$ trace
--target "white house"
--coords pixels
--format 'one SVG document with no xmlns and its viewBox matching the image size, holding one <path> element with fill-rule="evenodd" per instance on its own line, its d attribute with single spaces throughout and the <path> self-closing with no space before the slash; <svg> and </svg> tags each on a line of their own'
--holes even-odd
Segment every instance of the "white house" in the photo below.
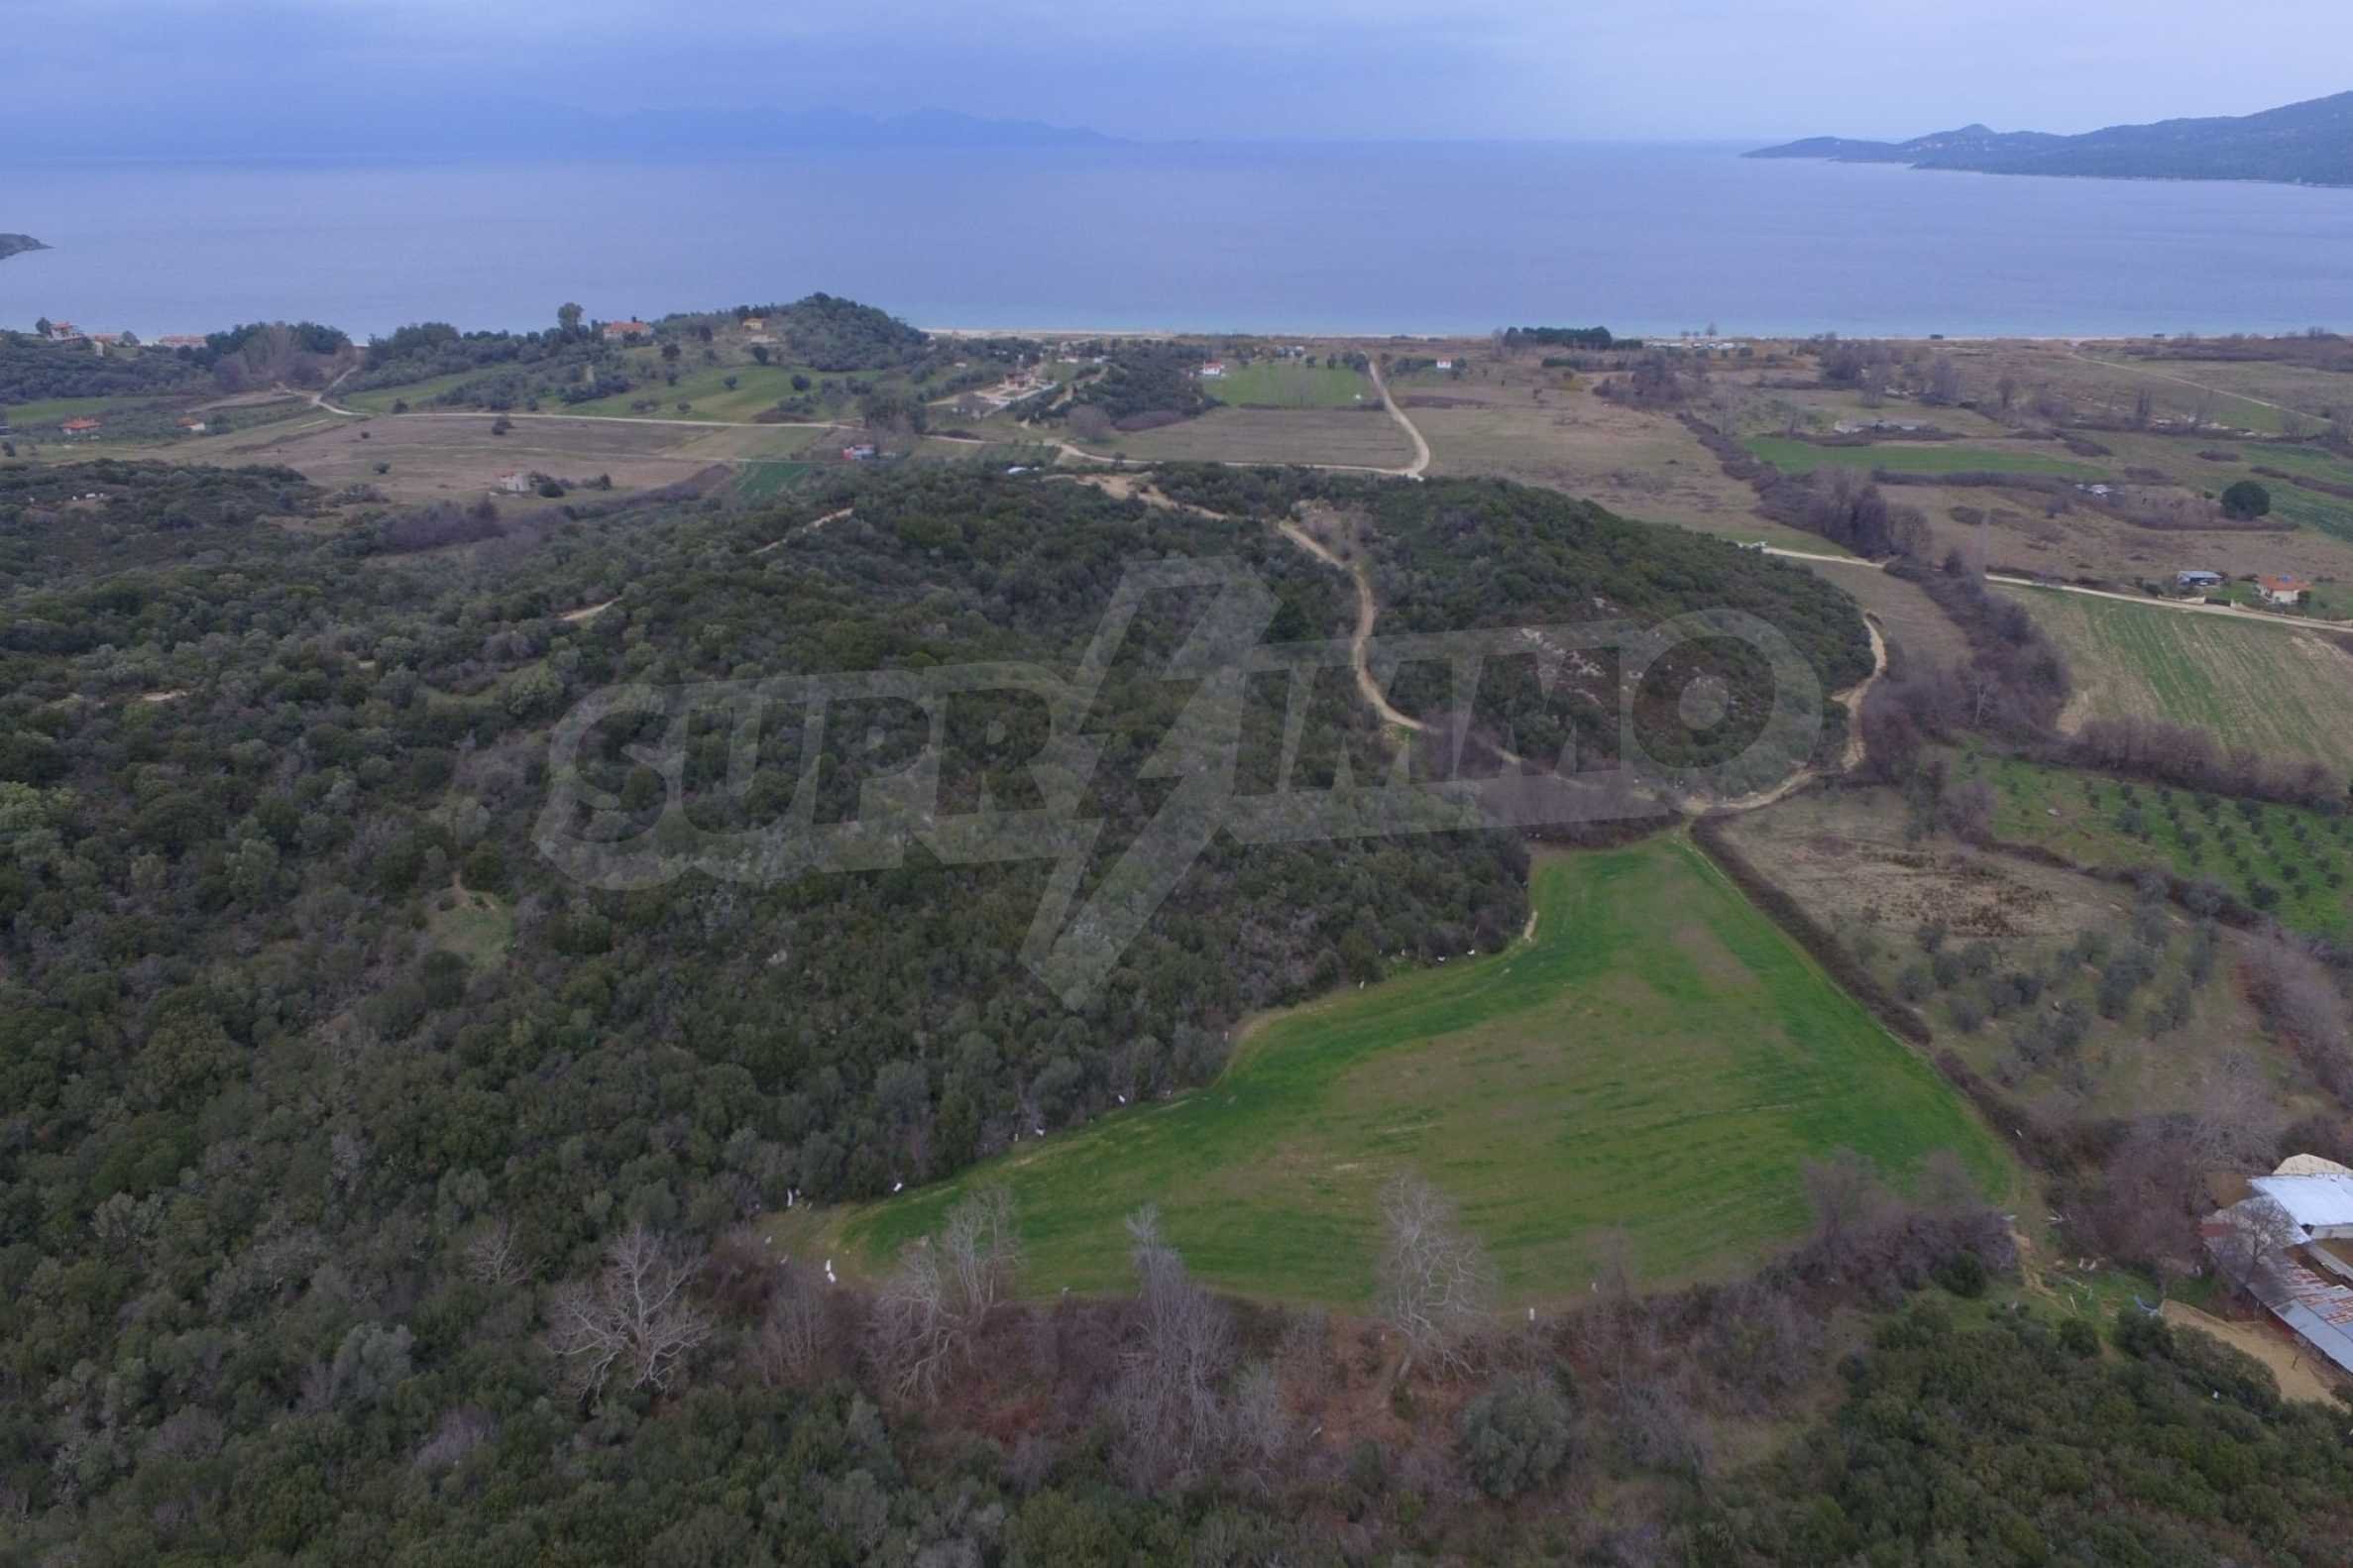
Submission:
<svg viewBox="0 0 2353 1568">
<path fill-rule="evenodd" d="M 2275 576 L 2269 575 L 2259 576 L 2256 583 L 2259 595 L 2265 604 L 2278 608 L 2293 608 L 2299 604 L 2312 585 L 2308 582 L 2292 574 Z"/>
<path fill-rule="evenodd" d="M 1440 372 L 1452 372 L 1455 368 L 1455 361 L 1449 358 L 1435 360 L 1433 369 Z"/>
<path fill-rule="evenodd" d="M 1198 374 L 1201 379 L 1220 379 L 1226 374 L 1226 367 L 1223 362 L 1215 361 L 1205 362 L 1199 369 Z"/>
<path fill-rule="evenodd" d="M 532 487 L 528 475 L 518 471 L 512 471 L 501 475 L 497 482 L 497 487 L 500 491 L 510 494 L 528 494 Z"/>
</svg>

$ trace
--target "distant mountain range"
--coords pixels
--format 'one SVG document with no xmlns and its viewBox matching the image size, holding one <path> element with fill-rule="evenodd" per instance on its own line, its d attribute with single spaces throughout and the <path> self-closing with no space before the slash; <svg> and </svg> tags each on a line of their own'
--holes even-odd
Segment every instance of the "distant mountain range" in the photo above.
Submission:
<svg viewBox="0 0 2353 1568">
<path fill-rule="evenodd" d="M 604 114 L 552 104 L 469 104 L 443 113 L 429 105 L 395 112 L 363 105 L 301 106 L 226 105 L 194 122 L 183 116 L 147 116 L 134 105 L 121 114 L 68 121 L 0 113 L 0 137 L 18 156 L 124 159 L 204 159 L 376 157 L 618 157 L 783 153 L 803 150 L 1020 149 L 1112 145 L 1116 138 L 1030 120 L 988 118 L 938 110 L 883 116 L 839 109 L 649 109 Z"/>
<path fill-rule="evenodd" d="M 2003 173 L 2144 178 L 2255 180 L 2353 186 L 2353 91 L 2239 117 L 2177 119 L 2150 124 L 2117 126 L 2078 135 L 1994 131 L 1980 124 L 1897 143 L 1819 137 L 1752 152 L 1747 157 L 1906 164 L 1916 168 Z"/>
<path fill-rule="evenodd" d="M 7 233 L 0 233 L 0 260 L 20 253 L 50 249 L 47 245 L 28 235 Z"/>
</svg>

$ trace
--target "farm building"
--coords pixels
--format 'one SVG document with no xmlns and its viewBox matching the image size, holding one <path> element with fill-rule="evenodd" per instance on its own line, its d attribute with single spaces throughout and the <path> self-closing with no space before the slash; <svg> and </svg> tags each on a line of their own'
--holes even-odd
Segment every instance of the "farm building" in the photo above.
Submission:
<svg viewBox="0 0 2353 1568">
<path fill-rule="evenodd" d="M 871 444 L 862 443 L 843 447 L 841 453 L 842 460 L 856 462 L 873 460 L 878 456 L 877 448 Z"/>
<path fill-rule="evenodd" d="M 650 337 L 653 332 L 652 325 L 632 319 L 605 323 L 602 328 L 602 335 L 608 341 L 620 341 L 641 337 Z"/>
<path fill-rule="evenodd" d="M 2292 608 L 2299 604 L 2312 585 L 2301 578 L 2290 574 L 2277 576 L 2269 575 L 2258 576 L 2256 583 L 2258 592 L 2264 603 L 2280 608 Z"/>
<path fill-rule="evenodd" d="M 209 425 L 202 416 L 190 414 L 180 417 L 176 422 L 177 428 L 184 433 L 193 434 L 205 433 Z"/>
<path fill-rule="evenodd" d="M 2353 1372 L 2353 1170 L 2317 1157 L 2301 1154 L 2283 1163 L 2274 1174 L 2247 1181 L 2251 1195 L 2209 1217 L 2199 1228 L 2219 1267 L 2307 1344 L 2344 1371 Z"/>
<path fill-rule="evenodd" d="M 1443 358 L 1435 360 L 1433 368 L 1440 372 L 1452 372 L 1455 368 L 1455 361 L 1449 358 Z"/>
<path fill-rule="evenodd" d="M 765 317 L 751 316 L 743 318 L 740 324 L 745 331 L 752 333 L 763 333 L 766 329 Z"/>
<path fill-rule="evenodd" d="M 207 339 L 201 335 L 181 334 L 159 336 L 154 345 L 163 350 L 201 349 L 207 346 Z"/>
<path fill-rule="evenodd" d="M 2193 569 L 2177 572 L 2176 582 L 2178 587 L 2185 590 L 2213 588 L 2221 586 L 2224 580 L 2221 574 L 2209 570 Z"/>
<path fill-rule="evenodd" d="M 500 475 L 496 487 L 501 491 L 510 494 L 527 494 L 532 488 L 529 477 L 522 472 L 514 471 Z"/>
<path fill-rule="evenodd" d="M 86 439 L 94 436 L 101 427 L 101 421 L 92 417 L 81 416 L 64 420 L 59 427 L 62 435 L 67 439 Z"/>
<path fill-rule="evenodd" d="M 1226 374 L 1226 367 L 1223 362 L 1215 361 L 1205 362 L 1199 369 L 1198 374 L 1201 379 L 1220 379 Z"/>
</svg>

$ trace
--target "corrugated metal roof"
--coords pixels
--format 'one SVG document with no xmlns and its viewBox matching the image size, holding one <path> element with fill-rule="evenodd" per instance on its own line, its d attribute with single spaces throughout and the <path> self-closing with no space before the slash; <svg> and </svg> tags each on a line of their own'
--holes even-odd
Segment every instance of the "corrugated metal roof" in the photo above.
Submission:
<svg viewBox="0 0 2353 1568">
<path fill-rule="evenodd" d="M 2250 1183 L 2256 1191 L 2279 1201 L 2297 1223 L 2306 1229 L 2353 1225 L 2353 1175 L 2321 1174 L 2306 1176 L 2275 1176 L 2255 1177 Z"/>
</svg>

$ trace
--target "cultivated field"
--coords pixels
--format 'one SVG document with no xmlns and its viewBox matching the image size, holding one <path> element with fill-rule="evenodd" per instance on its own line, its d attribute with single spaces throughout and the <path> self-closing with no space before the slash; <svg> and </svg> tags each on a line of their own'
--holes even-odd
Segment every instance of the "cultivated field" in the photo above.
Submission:
<svg viewBox="0 0 2353 1568">
<path fill-rule="evenodd" d="M 1249 1035 L 1224 1075 L 1209 1088 L 1020 1147 L 955 1180 L 878 1205 L 784 1225 L 778 1244 L 800 1253 L 819 1247 L 880 1267 L 974 1182 L 1008 1182 L 1020 1209 L 1031 1293 L 1116 1288 L 1127 1280 L 1122 1217 L 1150 1201 L 1193 1270 L 1220 1288 L 1261 1296 L 1361 1303 L 1372 1286 L 1377 1191 L 1394 1173 L 1413 1168 L 1452 1193 L 1496 1255 L 1513 1300 L 1560 1299 L 1586 1291 L 1598 1229 L 1624 1226 L 1647 1282 L 1730 1276 L 1804 1229 L 1801 1163 L 1842 1147 L 1859 1150 L 1901 1177 L 1930 1150 L 1956 1149 L 1991 1191 L 2006 1192 L 2013 1174 L 2002 1152 L 1926 1063 L 1888 1036 L 1680 837 L 1620 850 L 1552 856 L 1537 864 L 1533 939 L 1279 1015 Z"/>
<path fill-rule="evenodd" d="M 1984 778 L 1996 791 L 1995 835 L 2006 841 L 2038 844 L 2080 864 L 2126 868 L 2159 865 L 2185 878 L 2212 880 L 2246 903 L 2263 907 L 2292 929 L 2336 937 L 2353 929 L 2353 819 L 2286 806 L 2224 800 L 2194 792 L 2118 781 L 2101 775 L 2007 757 L 1968 753 L 1955 761 L 1956 779 Z"/>
<path fill-rule="evenodd" d="M 1308 366 L 1295 362 L 1263 360 L 1229 368 L 1223 377 L 1207 382 L 1204 389 L 1221 402 L 1236 407 L 1306 408 L 1351 408 L 1380 401 L 1369 378 L 1349 366 Z"/>
<path fill-rule="evenodd" d="M 1803 563 L 1853 598 L 1860 607 L 1878 618 L 1883 633 L 1900 651 L 1901 656 L 1927 664 L 1950 665 L 1967 662 L 1968 644 L 1958 626 L 1918 586 L 1861 563 L 1854 566 Z"/>
<path fill-rule="evenodd" d="M 2336 645 L 2332 635 L 2215 614 L 2192 614 L 2051 590 L 2006 588 L 2056 640 L 2070 661 L 2076 693 L 2061 723 L 2067 728 L 2093 717 L 2145 717 L 2205 729 L 2226 747 L 2244 745 L 2274 759 L 2311 758 L 2353 775 L 2353 655 Z"/>
<path fill-rule="evenodd" d="M 1432 475 L 1493 475 L 1563 491 L 1640 520 L 1671 523 L 1726 537 L 1842 555 L 1840 546 L 1757 516 L 1753 490 L 1726 476 L 1714 456 L 1675 420 L 1625 408 L 1535 370 L 1531 364 L 1494 368 L 1492 373 L 1448 382 L 1442 394 L 1398 391 L 1402 406 L 1433 448 Z"/>
<path fill-rule="evenodd" d="M 1300 463 L 1398 469 L 1413 460 L 1412 446 L 1396 423 L 1375 407 L 1348 410 L 1216 408 L 1182 423 L 1141 432 L 1118 433 L 1090 445 L 1105 456 L 1118 452 L 1140 460 L 1207 460 L 1240 463 Z"/>
<path fill-rule="evenodd" d="M 535 470 L 582 482 L 609 474 L 619 491 L 647 489 L 687 480 L 711 465 L 711 458 L 680 453 L 681 440 L 696 433 L 677 426 L 517 417 L 505 435 L 493 434 L 495 415 L 334 418 L 281 432 L 269 430 L 231 436 L 206 448 L 210 462 L 284 464 L 329 489 L 362 484 L 399 504 L 489 495 L 502 473 Z M 531 498 L 500 496 L 501 504 L 533 505 Z"/>
<path fill-rule="evenodd" d="M 1928 474 L 2006 473 L 2059 477 L 2088 482 L 2110 479 L 2113 473 L 2082 461 L 2057 455 L 2045 445 L 1991 446 L 1954 442 L 1920 443 L 1881 442 L 1851 446 L 1827 446 L 1778 436 L 1756 436 L 1744 442 L 1750 452 L 1785 473 L 1803 475 L 1828 467 Z"/>
<path fill-rule="evenodd" d="M 2285 1054 L 2265 1047 L 2260 1023 L 2230 977 L 2245 939 L 2218 930 L 2218 952 L 2204 984 L 2187 988 L 2181 1020 L 2159 1028 L 2158 1019 L 2185 980 L 2197 933 L 2182 911 L 2160 905 L 2144 928 L 2159 944 L 2157 970 L 2108 1018 L 2097 1006 L 2101 965 L 2139 941 L 2132 888 L 1964 845 L 1945 835 L 1916 836 L 1905 801 L 1893 790 L 1817 792 L 1792 798 L 1732 825 L 1731 840 L 1757 870 L 1787 893 L 1885 989 L 1913 1003 L 1929 1022 L 1938 1043 L 2021 1098 L 2065 1114 L 2124 1115 L 2192 1110 L 2234 1055 L 2250 1049 L 2281 1099 L 2306 1109 L 2319 1105 Z M 2068 1008 L 2082 1020 L 2081 1040 L 2070 1045 L 2038 1040 L 2030 1027 Z M 2033 1000 L 2002 990 L 2010 975 L 2034 976 Z"/>
</svg>

